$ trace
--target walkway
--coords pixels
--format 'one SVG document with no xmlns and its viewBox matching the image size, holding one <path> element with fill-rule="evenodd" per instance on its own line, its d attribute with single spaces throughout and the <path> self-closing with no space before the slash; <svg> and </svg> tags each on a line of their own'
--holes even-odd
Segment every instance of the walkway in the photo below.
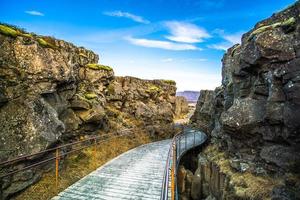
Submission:
<svg viewBox="0 0 300 200">
<path fill-rule="evenodd" d="M 140 146 L 125 153 L 117 157 L 95 171 L 88 175 L 65 190 L 51 200 L 96 200 L 138 200 L 142 199 L 149 200 L 159 200 L 161 193 L 164 174 L 169 148 L 170 148 L 171 140 L 165 140 Z M 182 142 L 182 150 L 190 148 L 194 145 L 194 142 L 188 142 L 194 138 L 194 134 L 188 133 L 187 136 L 187 146 Z M 196 143 L 200 143 L 202 139 L 201 135 L 196 135 Z"/>
</svg>

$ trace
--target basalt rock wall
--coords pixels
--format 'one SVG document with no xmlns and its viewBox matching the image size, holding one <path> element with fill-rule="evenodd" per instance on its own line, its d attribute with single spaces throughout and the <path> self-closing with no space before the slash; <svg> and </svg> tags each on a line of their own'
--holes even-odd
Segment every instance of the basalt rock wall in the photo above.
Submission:
<svg viewBox="0 0 300 200">
<path fill-rule="evenodd" d="M 282 181 L 281 188 L 296 188 L 295 191 L 299 191 L 300 145 L 300 78 L 300 3 L 296 2 L 293 6 L 273 15 L 269 18 L 260 22 L 250 31 L 243 35 L 241 44 L 237 44 L 227 50 L 222 60 L 223 64 L 222 73 L 222 86 L 213 91 L 203 91 L 199 98 L 196 111 L 192 119 L 193 124 L 206 132 L 210 137 L 213 146 L 225 154 L 225 158 L 230 164 L 230 168 L 239 173 L 249 173 L 256 176 L 271 177 Z M 286 189 L 280 189 L 281 193 L 280 199 L 290 199 L 299 198 L 298 193 L 288 193 Z M 263 197 L 274 198 L 279 193 L 274 184 L 274 190 Z M 245 193 L 242 199 L 250 198 L 250 194 Z M 215 160 L 214 164 L 220 167 L 221 163 Z"/>
</svg>

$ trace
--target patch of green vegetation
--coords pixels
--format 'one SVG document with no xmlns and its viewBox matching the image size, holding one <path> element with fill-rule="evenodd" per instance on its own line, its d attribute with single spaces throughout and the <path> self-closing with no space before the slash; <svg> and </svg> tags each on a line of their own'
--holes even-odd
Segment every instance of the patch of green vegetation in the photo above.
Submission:
<svg viewBox="0 0 300 200">
<path fill-rule="evenodd" d="M 163 80 L 164 83 L 172 85 L 176 85 L 176 82 L 173 80 Z"/>
<path fill-rule="evenodd" d="M 56 48 L 55 41 L 53 38 L 49 37 L 41 37 L 37 38 L 37 43 L 38 41 L 39 45 L 45 48 L 50 48 L 54 49 Z"/>
<path fill-rule="evenodd" d="M 82 53 L 79 53 L 79 56 L 86 58 L 88 58 L 88 56 Z"/>
<path fill-rule="evenodd" d="M 112 71 L 113 69 L 111 67 L 107 66 L 94 63 L 90 63 L 86 65 L 86 67 L 92 69 L 97 70 L 101 70 Z"/>
<path fill-rule="evenodd" d="M 147 88 L 146 92 L 151 93 L 160 93 L 162 91 L 161 88 L 158 87 L 154 85 L 149 85 L 148 90 Z"/>
<path fill-rule="evenodd" d="M 33 38 L 32 34 L 27 33 L 22 29 L 19 28 L 15 26 L 5 24 L 1 24 L 0 22 L 0 34 L 2 34 L 10 37 L 15 38 L 18 36 L 20 36 L 28 38 Z"/>
<path fill-rule="evenodd" d="M 19 32 L 12 28 L 8 26 L 4 25 L 1 24 L 0 27 L 0 33 L 6 36 L 12 37 L 15 38 L 19 35 Z"/>
<path fill-rule="evenodd" d="M 89 100 L 91 99 L 95 99 L 97 96 L 97 94 L 93 93 L 86 93 L 85 92 L 84 97 Z"/>
<path fill-rule="evenodd" d="M 277 22 L 273 24 L 260 27 L 252 32 L 249 37 L 249 41 L 250 40 L 256 35 L 260 33 L 280 27 L 285 26 L 293 26 L 291 25 L 295 24 L 296 20 L 294 17 L 292 17 L 286 20 L 281 22 Z"/>
<path fill-rule="evenodd" d="M 27 38 L 31 38 L 32 40 L 33 36 L 34 35 L 27 33 L 23 33 L 25 34 L 20 35 Z"/>
</svg>

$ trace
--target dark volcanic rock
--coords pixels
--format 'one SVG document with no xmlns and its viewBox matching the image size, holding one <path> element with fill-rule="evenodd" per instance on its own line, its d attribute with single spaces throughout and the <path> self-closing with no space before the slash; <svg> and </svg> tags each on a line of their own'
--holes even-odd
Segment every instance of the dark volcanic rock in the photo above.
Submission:
<svg viewBox="0 0 300 200">
<path fill-rule="evenodd" d="M 231 157 L 237 160 L 240 165 L 233 167 L 239 169 L 247 167 L 247 171 L 254 173 L 264 172 L 274 174 L 284 179 L 286 173 L 292 173 L 296 178 L 300 168 L 300 63 L 300 3 L 298 0 L 294 5 L 257 24 L 254 29 L 243 35 L 241 45 L 235 45 L 227 51 L 223 58 L 222 79 L 222 87 L 214 91 L 201 91 L 196 110 L 192 120 L 194 124 L 211 136 L 211 141 Z M 274 199 L 290 199 L 280 190 L 274 190 Z"/>
</svg>

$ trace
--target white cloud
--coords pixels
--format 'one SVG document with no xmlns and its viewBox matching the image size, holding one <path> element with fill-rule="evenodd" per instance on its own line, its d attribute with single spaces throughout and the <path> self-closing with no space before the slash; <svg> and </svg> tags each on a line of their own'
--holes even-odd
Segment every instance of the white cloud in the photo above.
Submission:
<svg viewBox="0 0 300 200">
<path fill-rule="evenodd" d="M 232 34 L 224 34 L 223 37 L 224 39 L 234 45 L 235 44 L 240 44 L 241 42 L 242 33 L 240 32 Z"/>
<path fill-rule="evenodd" d="M 40 13 L 42 12 L 31 10 L 33 11 L 26 11 L 24 12 L 30 15 L 39 16 L 44 16 L 44 13 Z"/>
<path fill-rule="evenodd" d="M 210 35 L 205 29 L 198 26 L 194 24 L 186 22 L 172 21 L 167 21 L 169 22 L 165 22 L 166 27 L 168 28 L 171 34 L 172 35 L 166 36 L 167 39 L 178 42 L 191 43 L 196 43 L 201 42 L 204 40 L 203 39 L 211 37 Z"/>
<path fill-rule="evenodd" d="M 218 29 L 214 31 L 225 41 L 217 44 L 208 45 L 208 47 L 213 49 L 227 51 L 227 49 L 231 47 L 236 44 L 240 44 L 241 43 L 241 39 L 243 32 L 241 31 L 236 33 L 230 34 L 225 34 L 224 30 Z"/>
<path fill-rule="evenodd" d="M 151 22 L 147 20 L 140 16 L 135 15 L 127 12 L 118 11 L 114 11 L 112 12 L 104 12 L 103 14 L 108 16 L 117 17 L 122 17 L 130 19 L 136 22 L 142 23 L 144 24 L 148 24 Z"/>
<path fill-rule="evenodd" d="M 209 60 L 205 58 L 190 58 L 188 59 L 182 59 L 181 62 L 204 62 Z"/>
<path fill-rule="evenodd" d="M 133 44 L 139 46 L 147 47 L 152 48 L 158 48 L 162 49 L 179 51 L 180 50 L 202 50 L 194 45 L 177 43 L 167 41 L 155 40 L 145 39 L 128 37 L 124 39 L 128 40 L 131 44 Z"/>
<path fill-rule="evenodd" d="M 208 48 L 214 49 L 218 50 L 227 51 L 227 49 L 231 47 L 232 45 L 233 44 L 225 43 L 218 43 L 220 44 L 216 44 L 208 45 Z"/>
<path fill-rule="evenodd" d="M 163 62 L 173 62 L 175 60 L 172 58 L 166 58 L 161 60 Z"/>
</svg>

